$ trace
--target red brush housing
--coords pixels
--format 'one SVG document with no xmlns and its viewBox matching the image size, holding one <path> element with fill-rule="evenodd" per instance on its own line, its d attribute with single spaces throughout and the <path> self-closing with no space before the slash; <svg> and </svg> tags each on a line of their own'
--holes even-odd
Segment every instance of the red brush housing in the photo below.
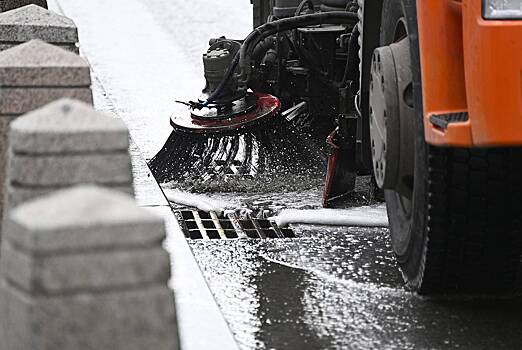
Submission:
<svg viewBox="0 0 522 350">
<path fill-rule="evenodd" d="M 214 106 L 209 107 L 205 107 L 201 109 L 191 108 L 183 115 L 176 115 L 171 117 L 171 125 L 175 130 L 190 133 L 202 134 L 217 133 L 236 133 L 238 129 L 254 126 L 278 115 L 281 107 L 281 103 L 279 99 L 274 96 L 268 94 L 257 92 L 246 94 L 245 98 L 234 102 L 224 110 Z"/>
</svg>

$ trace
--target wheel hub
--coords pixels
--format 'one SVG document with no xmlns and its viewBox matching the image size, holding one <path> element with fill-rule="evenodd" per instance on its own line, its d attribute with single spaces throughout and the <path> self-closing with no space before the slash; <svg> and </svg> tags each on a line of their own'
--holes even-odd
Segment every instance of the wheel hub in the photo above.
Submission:
<svg viewBox="0 0 522 350">
<path fill-rule="evenodd" d="M 411 62 L 409 44 L 409 40 L 407 37 L 398 42 L 376 49 L 372 59 L 370 90 L 370 124 L 371 144 L 375 177 L 378 186 L 384 189 L 394 190 L 411 199 L 413 184 L 414 140 L 414 118 Z"/>
<path fill-rule="evenodd" d="M 201 109 L 191 108 L 184 114 L 171 116 L 171 125 L 177 131 L 196 134 L 229 133 L 235 134 L 240 129 L 257 125 L 278 116 L 281 105 L 280 101 L 275 97 L 271 95 L 255 92 L 257 93 L 248 93 L 245 98 L 234 102 L 225 109 L 210 106 Z"/>
</svg>

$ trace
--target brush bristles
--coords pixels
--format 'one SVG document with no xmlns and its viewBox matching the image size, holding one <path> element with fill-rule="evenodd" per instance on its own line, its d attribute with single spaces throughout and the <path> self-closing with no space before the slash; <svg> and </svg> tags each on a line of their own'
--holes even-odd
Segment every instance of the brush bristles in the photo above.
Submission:
<svg viewBox="0 0 522 350">
<path fill-rule="evenodd" d="M 150 161 L 149 165 L 158 181 L 164 183 L 174 181 L 178 183 L 187 183 L 200 186 L 205 184 L 232 178 L 237 180 L 246 179 L 250 180 L 260 177 L 275 175 L 302 175 L 323 174 L 326 166 L 326 157 L 314 143 L 290 128 L 285 121 L 278 120 L 259 127 L 240 130 L 234 135 L 196 134 L 191 134 L 174 131 L 169 138 L 160 152 Z"/>
</svg>

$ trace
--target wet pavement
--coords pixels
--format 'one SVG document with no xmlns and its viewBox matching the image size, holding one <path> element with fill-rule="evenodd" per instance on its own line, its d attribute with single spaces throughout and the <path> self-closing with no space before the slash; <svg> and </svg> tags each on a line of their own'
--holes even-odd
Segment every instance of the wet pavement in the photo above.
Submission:
<svg viewBox="0 0 522 350">
<path fill-rule="evenodd" d="M 387 229 L 342 228 L 295 226 L 297 238 L 273 240 L 233 240 L 189 241 L 192 250 L 240 348 L 245 349 L 469 349 L 522 349 L 522 297 L 515 296 L 497 299 L 479 297 L 426 299 L 405 291 L 390 248 Z M 92 65 L 98 81 L 97 92 L 101 100 L 108 99 L 113 105 L 102 107 L 117 111 L 129 126 L 137 148 L 148 158 L 152 157 L 169 135 L 169 115 L 181 108 L 174 100 L 191 98 L 198 94 L 203 84 L 201 73 L 201 55 L 209 38 L 225 34 L 233 38 L 244 36 L 251 27 L 250 6 L 248 0 L 232 0 L 210 4 L 206 1 L 132 0 L 91 1 L 59 0 L 65 14 L 73 18 L 79 26 L 82 51 Z M 284 193 L 267 190 L 255 193 L 213 193 L 209 195 L 245 207 L 257 202 L 276 212 L 284 208 L 319 208 L 322 190 L 314 180 L 308 185 Z M 362 183 L 355 204 L 370 204 L 367 188 Z M 155 201 L 142 193 L 142 201 Z"/>
<path fill-rule="evenodd" d="M 303 228 L 300 238 L 296 240 L 259 242 L 247 244 L 239 242 L 217 242 L 192 244 L 196 255 L 211 283 L 213 292 L 222 296 L 218 300 L 226 318 L 232 321 L 232 329 L 244 349 L 434 349 L 452 348 L 475 349 L 520 349 L 520 312 L 522 304 L 520 300 L 483 300 L 477 299 L 427 300 L 403 291 L 388 245 L 386 230 L 346 229 L 342 230 L 314 229 L 310 231 Z"/>
</svg>

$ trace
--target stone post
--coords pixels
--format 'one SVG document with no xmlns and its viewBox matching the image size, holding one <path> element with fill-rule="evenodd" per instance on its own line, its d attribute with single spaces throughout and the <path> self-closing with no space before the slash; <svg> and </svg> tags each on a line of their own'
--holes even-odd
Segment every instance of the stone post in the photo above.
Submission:
<svg viewBox="0 0 522 350">
<path fill-rule="evenodd" d="M 39 40 L 33 40 L 7 50 L 0 52 L 0 202 L 0 217 L 2 217 L 6 169 L 7 143 L 7 133 L 10 122 L 19 116 L 63 97 L 73 98 L 92 104 L 93 99 L 91 88 L 90 68 L 87 62 L 75 54 Z"/>
<path fill-rule="evenodd" d="M 72 20 L 66 17 L 62 16 L 38 6 L 34 5 L 29 5 L 6 12 L 0 14 L 0 51 L 10 48 L 34 39 L 38 39 L 60 47 L 64 49 L 78 53 L 78 31 L 76 26 Z"/>
<path fill-rule="evenodd" d="M 34 4 L 41 7 L 46 9 L 48 8 L 47 1 L 45 0 L 0 0 L 0 12 L 3 12 L 11 10 L 25 6 L 30 4 Z"/>
<path fill-rule="evenodd" d="M 124 122 L 114 116 L 95 111 L 91 106 L 82 102 L 68 99 L 61 99 L 20 117 L 11 123 L 9 135 L 9 145 L 6 210 L 16 207 L 30 199 L 67 187 L 84 184 L 94 184 L 112 188 L 133 195 L 133 180 L 131 158 L 129 151 L 129 132 Z"/>
<path fill-rule="evenodd" d="M 5 237 L 0 256 L 0 350 L 92 350 L 96 349 L 127 350 L 177 350 L 176 316 L 173 294 L 166 284 L 170 276 L 170 258 L 162 246 L 166 231 L 162 219 L 137 206 L 131 198 L 118 192 L 94 187 L 78 187 L 45 196 L 16 208 L 11 214 L 4 228 Z"/>
</svg>

